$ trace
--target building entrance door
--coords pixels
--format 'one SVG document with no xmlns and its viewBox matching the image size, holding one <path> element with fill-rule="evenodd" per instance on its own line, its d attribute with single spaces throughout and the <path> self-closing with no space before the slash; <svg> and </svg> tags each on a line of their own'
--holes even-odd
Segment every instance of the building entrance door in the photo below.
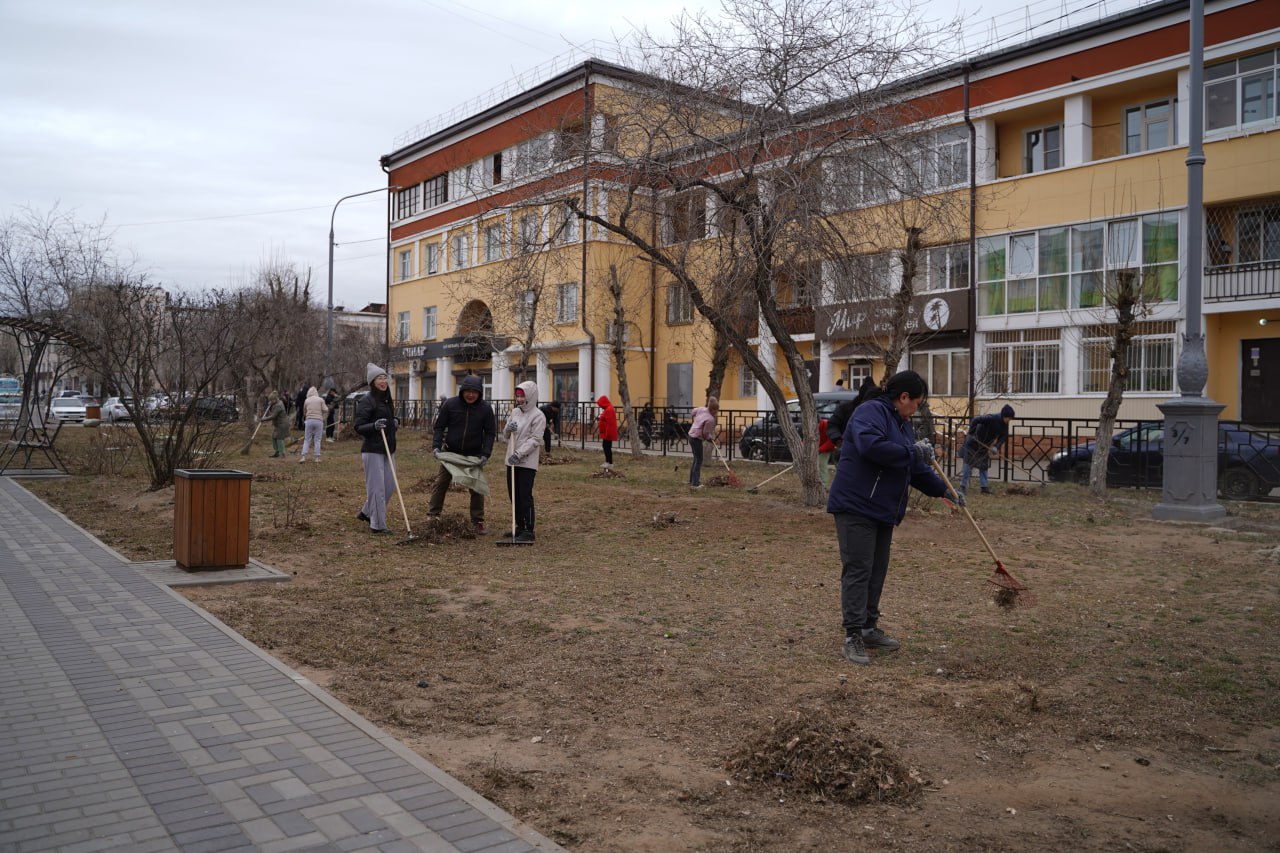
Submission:
<svg viewBox="0 0 1280 853">
<path fill-rule="evenodd" d="M 1241 379 L 1241 420 L 1252 425 L 1280 425 L 1280 338 L 1242 340 Z"/>
</svg>

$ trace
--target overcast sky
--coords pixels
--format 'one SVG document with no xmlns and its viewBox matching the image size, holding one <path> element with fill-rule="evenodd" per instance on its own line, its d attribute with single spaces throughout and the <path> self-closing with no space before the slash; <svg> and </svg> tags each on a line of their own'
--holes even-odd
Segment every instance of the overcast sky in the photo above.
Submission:
<svg viewBox="0 0 1280 853">
<path fill-rule="evenodd" d="M 0 217 L 27 205 L 43 212 L 57 205 L 90 222 L 105 218 L 118 247 L 133 251 L 154 280 L 168 288 L 224 287 L 245 279 L 266 258 L 279 256 L 311 269 L 314 291 L 322 303 L 326 297 L 329 217 L 340 197 L 387 185 L 378 161 L 407 130 L 594 39 L 612 41 L 639 25 L 661 30 L 683 6 L 719 8 L 717 0 L 688 4 L 671 0 L 487 0 L 301 0 L 0 0 Z M 336 215 L 335 303 L 353 309 L 385 299 L 385 206 L 382 193 L 343 202 Z M 949 19 L 962 7 L 971 32 L 1014 31 L 1028 18 L 1026 2 L 931 0 L 930 14 Z M 1038 21 L 1062 8 L 1061 0 L 1036 0 L 1029 12 Z M 1117 11 L 1140 0 L 1106 0 L 1108 11 Z M 1073 8 L 1091 0 L 1068 0 Z"/>
</svg>

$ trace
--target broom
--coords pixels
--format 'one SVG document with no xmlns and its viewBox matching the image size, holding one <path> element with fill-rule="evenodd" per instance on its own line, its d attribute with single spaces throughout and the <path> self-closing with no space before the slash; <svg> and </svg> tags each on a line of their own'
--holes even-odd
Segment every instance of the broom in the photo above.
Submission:
<svg viewBox="0 0 1280 853">
<path fill-rule="evenodd" d="M 726 460 L 718 454 L 716 437 L 717 439 L 719 432 L 717 429 L 716 435 L 710 440 L 713 454 L 725 467 L 727 474 L 727 479 L 728 485 L 734 488 L 742 488 L 742 482 L 736 477 L 727 464 Z"/>
<path fill-rule="evenodd" d="M 402 510 L 407 532 L 407 538 L 396 544 L 407 544 L 414 541 L 417 537 L 413 534 L 402 494 L 399 486 L 393 458 L 384 430 L 379 429 L 379 433 L 381 437 L 396 493 Z"/>
<path fill-rule="evenodd" d="M 240 450 L 241 455 L 248 455 L 254 440 L 263 422 L 260 418 L 259 418 L 246 445 Z M 264 416 L 267 409 L 264 409 Z"/>
<path fill-rule="evenodd" d="M 1009 573 L 965 505 L 958 503 L 959 496 L 936 459 L 930 460 L 932 466 L 970 522 L 995 563 L 994 573 L 986 581 L 997 587 L 996 602 L 1002 606 L 1011 606 L 1019 601 L 1026 604 L 1033 603 L 1028 588 Z"/>
</svg>

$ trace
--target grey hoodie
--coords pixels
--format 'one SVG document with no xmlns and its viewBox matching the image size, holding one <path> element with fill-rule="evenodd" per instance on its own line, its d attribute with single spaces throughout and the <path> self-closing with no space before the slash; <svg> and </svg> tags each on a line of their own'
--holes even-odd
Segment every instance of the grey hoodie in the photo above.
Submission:
<svg viewBox="0 0 1280 853">
<path fill-rule="evenodd" d="M 538 392 L 536 382 L 526 381 L 516 386 L 525 393 L 525 402 L 521 407 L 513 408 L 507 419 L 508 429 L 513 424 L 516 430 L 506 432 L 508 443 L 506 456 L 508 460 L 514 453 L 518 458 L 516 466 L 538 470 L 546 419 L 544 414 L 538 407 Z"/>
</svg>

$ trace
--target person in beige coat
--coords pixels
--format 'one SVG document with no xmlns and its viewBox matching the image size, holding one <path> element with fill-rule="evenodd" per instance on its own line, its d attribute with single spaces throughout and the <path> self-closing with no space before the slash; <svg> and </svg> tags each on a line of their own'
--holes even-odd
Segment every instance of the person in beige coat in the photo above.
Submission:
<svg viewBox="0 0 1280 853">
<path fill-rule="evenodd" d="M 303 405 L 304 438 L 301 452 L 300 463 L 306 463 L 309 446 L 312 450 L 314 455 L 314 461 L 318 463 L 321 459 L 321 448 L 325 418 L 329 408 L 320 396 L 317 388 L 313 386 L 308 389 Z"/>
<path fill-rule="evenodd" d="M 538 406 L 538 390 L 535 382 L 529 381 L 518 384 L 515 392 L 515 406 L 509 415 L 504 432 L 508 441 L 506 454 L 508 495 L 513 495 L 515 522 L 515 529 L 509 532 L 509 542 L 516 544 L 531 544 L 535 541 L 533 487 L 538 468 L 546 417 Z"/>
</svg>

